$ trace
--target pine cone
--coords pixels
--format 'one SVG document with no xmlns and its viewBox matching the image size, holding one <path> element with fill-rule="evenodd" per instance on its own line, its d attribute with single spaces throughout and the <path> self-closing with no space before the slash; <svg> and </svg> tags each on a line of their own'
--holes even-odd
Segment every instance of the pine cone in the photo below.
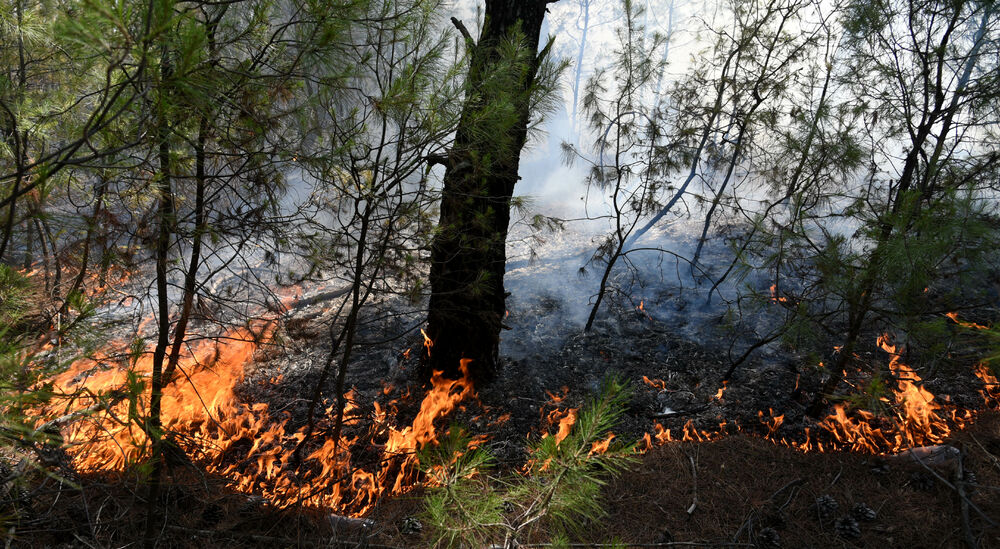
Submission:
<svg viewBox="0 0 1000 549">
<path fill-rule="evenodd" d="M 415 517 L 408 517 L 403 520 L 400 531 L 405 535 L 409 535 L 416 534 L 422 531 L 423 527 L 422 523 Z"/>
<path fill-rule="evenodd" d="M 826 518 L 832 516 L 839 508 L 838 502 L 831 495 L 825 494 L 820 496 L 815 500 L 814 507 L 816 509 L 820 516 Z"/>
<path fill-rule="evenodd" d="M 257 495 L 251 495 L 241 504 L 237 511 L 240 517 L 244 518 L 248 518 L 258 513 L 268 501 L 264 498 Z"/>
<path fill-rule="evenodd" d="M 846 515 L 836 520 L 834 528 L 838 536 L 845 539 L 858 539 L 861 535 L 861 531 L 858 523 L 853 517 Z"/>
<path fill-rule="evenodd" d="M 967 494 L 972 494 L 976 490 L 977 480 L 975 475 L 972 471 L 964 470 L 964 476 L 963 481 L 965 485 L 965 490 Z"/>
<path fill-rule="evenodd" d="M 935 486 L 935 480 L 933 476 L 925 472 L 919 471 L 911 474 L 907 484 L 918 490 L 928 492 L 933 490 Z"/>
<path fill-rule="evenodd" d="M 888 464 L 883 461 L 879 461 L 870 468 L 870 473 L 877 475 L 884 475 L 890 473 L 890 468 Z"/>
<path fill-rule="evenodd" d="M 877 516 L 876 511 L 864 503 L 856 503 L 852 508 L 851 513 L 852 517 L 859 521 L 871 521 L 875 520 Z"/>
<path fill-rule="evenodd" d="M 215 526 L 220 522 L 221 522 L 224 516 L 224 511 L 220 506 L 213 503 L 207 506 L 203 511 L 200 520 L 200 526 L 207 528 L 211 528 Z"/>
<path fill-rule="evenodd" d="M 778 532 L 772 528 L 763 528 L 757 535 L 755 542 L 755 547 L 758 549 L 781 549 L 781 541 Z"/>
</svg>

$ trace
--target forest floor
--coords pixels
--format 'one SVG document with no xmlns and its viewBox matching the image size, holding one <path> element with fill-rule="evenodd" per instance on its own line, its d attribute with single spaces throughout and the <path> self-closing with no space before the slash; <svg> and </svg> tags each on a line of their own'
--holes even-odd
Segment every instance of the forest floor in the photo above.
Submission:
<svg viewBox="0 0 1000 549">
<path fill-rule="evenodd" d="M 981 548 L 1000 547 L 1000 526 L 993 524 L 1000 520 L 1000 413 L 985 413 L 969 429 L 958 432 L 949 444 L 962 449 L 964 468 L 975 472 L 977 483 L 964 506 L 953 486 L 956 461 L 926 468 L 913 460 L 890 460 L 848 452 L 804 453 L 751 436 L 737 435 L 716 441 L 672 443 L 652 449 L 637 464 L 604 488 L 607 516 L 588 526 L 580 542 L 595 545 L 617 540 L 631 547 L 671 546 L 716 548 L 723 546 L 809 548 L 845 547 L 912 548 L 965 548 L 964 524 Z M 403 547 L 425 547 L 428 539 L 400 532 L 406 517 L 420 512 L 420 498 L 410 497 L 388 503 L 377 515 L 378 523 L 384 525 L 375 539 L 384 544 Z M 859 531 L 856 539 L 839 536 L 835 523 L 859 504 L 865 504 L 876 512 L 874 520 L 858 520 Z M 824 516 L 816 510 L 815 499 L 828 494 L 838 502 L 839 509 Z M 768 527 L 778 534 L 777 544 L 769 545 L 763 532 Z"/>
<path fill-rule="evenodd" d="M 965 527 L 981 548 L 1000 547 L 1000 527 L 988 523 L 1000 519 L 1000 412 L 987 412 L 966 430 L 957 432 L 949 444 L 961 450 L 963 467 L 977 476 L 965 506 L 953 485 L 957 461 L 925 467 L 913 460 L 887 459 L 847 452 L 805 453 L 742 434 L 707 442 L 676 442 L 654 448 L 603 490 L 607 516 L 586 525 L 578 547 L 598 547 L 615 539 L 630 547 L 662 547 L 909 548 L 965 548 Z M 162 530 L 160 547 L 417 547 L 430 546 L 429 530 L 413 530 L 413 518 L 422 516 L 421 489 L 379 504 L 363 527 L 313 511 L 277 510 L 260 500 L 226 490 L 222 479 L 181 472 L 160 503 L 170 525 Z M 37 495 L 28 527 L 7 526 L 14 547 L 125 547 L 141 536 L 143 517 L 142 493 L 130 478 L 101 476 L 79 479 L 82 490 L 48 488 Z M 875 519 L 858 521 L 857 538 L 845 538 L 834 525 L 862 502 L 875 511 Z M 815 500 L 824 495 L 831 496 L 840 506 L 825 516 L 816 509 Z M 770 528 L 778 537 L 768 538 Z"/>
<path fill-rule="evenodd" d="M 558 325 L 559 301 L 513 302 L 508 321 L 523 350 L 505 363 L 501 375 L 437 424 L 439 430 L 454 422 L 487 439 L 483 445 L 498 461 L 500 474 L 515 474 L 528 457 L 529 442 L 555 430 L 550 419 L 585 404 L 610 374 L 629 384 L 632 393 L 615 433 L 619 440 L 635 440 L 670 428 L 677 440 L 686 430 L 699 440 L 655 443 L 602 492 L 607 516 L 587 525 L 575 541 L 593 547 L 616 540 L 634 547 L 958 547 L 1000 547 L 1000 410 L 986 411 L 939 442 L 959 451 L 937 466 L 907 458 L 838 451 L 804 452 L 786 445 L 804 441 L 805 428 L 817 425 L 803 413 L 824 373 L 816 364 L 780 345 L 765 346 L 737 370 L 727 386 L 721 380 L 733 355 L 703 317 L 697 342 L 657 319 L 657 307 L 674 307 L 673 296 L 663 294 L 661 303 L 647 299 L 645 311 L 627 300 L 617 302 L 592 333 L 568 333 Z M 317 509 L 278 508 L 268 500 L 228 489 L 229 479 L 206 475 L 193 455 L 168 455 L 169 482 L 158 503 L 160 547 L 429 547 L 430 527 L 416 528 L 423 508 L 421 487 L 382 501 L 358 520 Z M 32 471 L 15 455 L 6 456 L 5 483 L 3 521 L 10 547 L 127 547 L 142 539 L 147 505 L 142 466 L 125 473 L 76 474 L 60 458 Z M 288 429 L 301 429 L 329 347 L 321 304 L 296 309 L 282 327 L 283 348 L 259 350 L 235 392 L 241 403 L 281 410 Z M 373 403 L 394 412 L 397 426 L 412 423 L 428 386 L 419 381 L 420 334 L 360 348 L 346 378 L 362 411 L 352 436 L 371 431 Z M 929 374 L 921 383 L 939 402 L 963 411 L 983 408 L 982 382 L 971 372 L 982 352 L 951 323 L 954 332 L 947 358 L 916 369 Z M 874 345 L 876 334 L 865 334 L 870 343 L 856 358 L 871 371 L 885 371 L 892 355 Z M 374 434 L 366 447 L 352 458 L 352 464 L 363 468 L 380 459 Z M 361 339 L 378 340 L 381 333 L 399 333 L 400 326 L 371 325 Z M 861 371 L 849 374 L 844 391 L 863 386 L 871 377 Z M 976 476 L 965 485 L 967 497 L 959 496 L 955 480 L 959 468 Z M 847 517 L 861 504 L 874 511 L 874 519 L 853 520 Z M 905 352 L 897 358 L 919 366 L 928 362 L 919 353 Z M 821 496 L 838 504 L 825 512 L 816 505 Z M 335 395 L 332 378 L 323 394 Z M 294 447 L 294 437 L 285 437 L 287 451 Z M 400 316 L 392 321 L 406 325 L 413 320 Z"/>
</svg>

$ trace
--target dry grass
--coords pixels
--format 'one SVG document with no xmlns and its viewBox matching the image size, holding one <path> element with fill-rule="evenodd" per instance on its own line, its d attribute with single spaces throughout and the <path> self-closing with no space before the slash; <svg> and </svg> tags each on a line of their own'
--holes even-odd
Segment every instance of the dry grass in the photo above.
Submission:
<svg viewBox="0 0 1000 549">
<path fill-rule="evenodd" d="M 608 515 L 588 528 L 588 538 L 580 542 L 598 544 L 616 540 L 632 545 L 670 542 L 702 542 L 684 547 L 711 547 L 734 540 L 752 548 L 757 535 L 765 526 L 777 529 L 783 548 L 964 548 L 959 499 L 955 491 L 936 480 L 929 489 L 919 487 L 913 476 L 930 477 L 929 473 L 917 463 L 846 453 L 805 454 L 753 437 L 738 435 L 710 443 L 673 443 L 653 449 L 620 478 L 609 484 L 605 491 Z M 984 413 L 973 426 L 957 434 L 951 444 L 963 449 L 965 467 L 975 473 L 979 486 L 969 498 L 985 514 L 1000 523 L 1000 412 Z M 419 513 L 419 502 L 414 496 L 383 504 L 375 518 L 380 534 L 371 541 L 395 547 L 427 547 L 427 537 L 401 535 L 398 526 L 405 517 Z M 857 503 L 865 503 L 879 513 L 874 521 L 860 523 L 862 537 L 849 541 L 837 536 L 832 523 Z M 972 510 L 970 525 L 981 549 L 1000 548 L 1000 528 L 992 527 Z M 841 506 L 831 518 L 821 519 L 813 505 L 817 496 L 831 494 Z M 695 493 L 692 460 L 697 466 L 697 505 L 690 517 L 687 512 Z M 955 462 L 935 470 L 950 481 L 954 480 Z M 888 465 L 887 472 L 872 471 L 880 465 Z"/>
<path fill-rule="evenodd" d="M 653 543 L 671 538 L 676 541 L 751 541 L 762 528 L 772 526 L 780 533 L 783 547 L 878 547 L 883 548 L 964 547 L 958 494 L 938 480 L 930 490 L 922 490 L 912 478 L 930 475 L 919 463 L 888 460 L 888 472 L 872 471 L 883 459 L 849 453 L 805 454 L 755 438 L 736 436 L 715 442 L 671 444 L 652 450 L 639 465 L 608 487 L 609 516 L 594 527 L 593 541 L 616 538 L 629 543 Z M 970 500 L 996 522 L 1000 520 L 1000 414 L 995 412 L 983 415 L 969 430 L 957 434 L 952 444 L 964 450 L 965 467 L 975 473 L 979 486 Z M 862 537 L 850 542 L 835 534 L 832 521 L 861 501 L 879 512 L 876 520 L 861 523 Z M 991 527 L 972 510 L 971 526 L 981 548 L 1000 547 L 1000 528 Z M 840 503 L 840 510 L 830 519 L 821 519 L 813 506 L 816 496 L 830 494 Z M 692 459 L 697 467 L 697 507 L 690 516 L 686 512 L 695 494 Z M 955 463 L 936 469 L 945 479 L 954 480 Z"/>
</svg>

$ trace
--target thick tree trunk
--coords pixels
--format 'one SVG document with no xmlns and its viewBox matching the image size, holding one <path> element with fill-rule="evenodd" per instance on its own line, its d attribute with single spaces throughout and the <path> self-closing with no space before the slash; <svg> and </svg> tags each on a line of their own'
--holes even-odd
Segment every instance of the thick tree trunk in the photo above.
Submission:
<svg viewBox="0 0 1000 549">
<path fill-rule="evenodd" d="M 475 379 L 487 379 L 496 373 L 501 323 L 505 310 L 503 280 L 505 269 L 505 243 L 510 216 L 510 201 L 518 175 L 520 152 L 526 140 L 530 114 L 530 96 L 538 67 L 545 52 L 536 56 L 547 0 L 487 0 L 483 29 L 478 44 L 472 45 L 470 35 L 465 37 L 472 47 L 466 100 L 453 147 L 447 159 L 438 232 L 432 244 L 430 280 L 432 292 L 429 307 L 427 335 L 434 343 L 426 357 L 429 368 L 456 375 L 461 357 L 471 359 L 470 369 Z M 503 46 L 515 36 L 519 37 L 527 54 L 520 63 L 503 58 Z M 459 21 L 453 20 L 463 33 L 467 34 Z"/>
</svg>

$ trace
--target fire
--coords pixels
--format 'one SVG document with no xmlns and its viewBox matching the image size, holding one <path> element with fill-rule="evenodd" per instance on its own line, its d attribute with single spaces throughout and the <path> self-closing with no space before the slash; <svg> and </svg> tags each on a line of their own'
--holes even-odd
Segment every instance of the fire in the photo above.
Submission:
<svg viewBox="0 0 1000 549">
<path fill-rule="evenodd" d="M 770 294 L 772 303 L 786 303 L 790 301 L 789 298 L 780 296 L 777 295 L 777 284 L 772 284 L 769 289 Z"/>
<path fill-rule="evenodd" d="M 385 444 L 385 454 L 389 456 L 400 456 L 402 461 L 398 465 L 398 472 L 393 472 L 386 467 L 381 470 L 377 478 L 377 486 L 383 489 L 391 485 L 390 494 L 398 494 L 404 492 L 405 488 L 416 480 L 419 464 L 415 452 L 426 445 L 437 442 L 434 421 L 454 410 L 460 402 L 474 394 L 472 383 L 468 375 L 468 366 L 472 359 L 462 359 L 460 365 L 461 378 L 457 380 L 449 380 L 443 377 L 443 372 L 437 371 L 432 374 L 432 388 L 424 397 L 419 411 L 411 426 L 399 430 L 388 426 L 389 437 Z M 385 417 L 382 413 L 381 422 L 385 422 Z"/>
<path fill-rule="evenodd" d="M 576 421 L 578 411 L 575 407 L 564 410 L 553 410 L 548 414 L 547 418 L 550 425 L 558 425 L 558 430 L 554 436 L 557 444 L 561 443 L 570 433 Z M 547 432 L 543 437 L 549 436 Z"/>
<path fill-rule="evenodd" d="M 768 431 L 766 438 L 773 439 L 778 429 L 782 424 L 784 420 L 784 414 L 774 416 L 774 410 L 769 408 L 769 413 L 768 418 L 765 418 L 762 411 L 758 411 L 758 417 L 762 424 L 763 424 L 767 427 Z"/>
<path fill-rule="evenodd" d="M 423 344 L 426 350 L 427 357 L 431 357 L 431 351 L 434 343 L 432 339 L 428 336 L 424 329 L 419 329 L 424 339 L 424 343 Z"/>
<path fill-rule="evenodd" d="M 879 416 L 864 409 L 852 410 L 844 403 L 835 404 L 831 413 L 817 424 L 818 429 L 804 428 L 804 438 L 788 438 L 778 433 L 785 420 L 784 414 L 776 415 L 772 408 L 766 415 L 763 411 L 758 412 L 758 419 L 767 432 L 763 437 L 773 442 L 803 451 L 818 451 L 845 450 L 873 454 L 892 454 L 912 448 L 944 443 L 954 429 L 961 429 L 970 422 L 974 415 L 972 411 L 956 409 L 949 401 L 940 402 L 923 385 L 921 377 L 909 366 L 902 362 L 900 348 L 890 343 L 887 334 L 878 338 L 878 346 L 889 355 L 889 367 L 894 379 L 889 396 L 880 398 L 892 412 L 886 416 Z M 690 420 L 683 426 L 681 437 L 676 437 L 658 422 L 654 422 L 654 437 L 644 437 L 647 448 L 652 446 L 652 439 L 661 444 L 678 441 L 699 441 L 716 440 L 727 432 L 726 422 L 720 423 L 718 431 L 696 430 Z M 1000 406 L 1000 383 L 985 365 L 980 364 L 974 373 L 984 382 L 983 396 L 990 407 Z M 720 399 L 726 387 L 724 383 L 713 398 Z"/>
<path fill-rule="evenodd" d="M 549 391 L 545 391 L 549 397 L 552 403 L 557 404 L 563 402 L 568 395 L 569 389 L 566 385 L 560 388 L 561 395 L 556 395 Z"/>
<path fill-rule="evenodd" d="M 975 374 L 984 382 L 984 387 L 980 392 L 986 402 L 993 407 L 1000 406 L 1000 381 L 992 374 L 990 370 L 985 364 L 981 363 L 976 367 Z"/>
<path fill-rule="evenodd" d="M 475 394 L 468 372 L 469 359 L 460 363 L 461 380 L 449 380 L 437 371 L 411 425 L 400 428 L 390 424 L 386 411 L 374 403 L 374 436 L 386 441 L 375 446 L 382 456 L 367 470 L 352 461 L 352 448 L 361 443 L 358 436 L 326 440 L 296 464 L 292 448 L 305 437 L 304 428 L 296 431 L 287 430 L 287 418 L 274 417 L 265 403 L 243 404 L 234 391 L 243 378 L 243 369 L 273 330 L 274 321 L 261 323 L 256 330 L 234 330 L 218 340 L 193 343 L 178 365 L 179 376 L 164 389 L 161 417 L 167 440 L 172 440 L 208 471 L 229 479 L 232 489 L 261 495 L 280 507 L 298 503 L 360 515 L 372 509 L 379 497 L 403 493 L 420 478 L 416 450 L 438 441 L 434 421 L 450 412 Z M 121 470 L 147 457 L 150 449 L 140 421 L 148 407 L 148 383 L 152 360 L 148 351 L 131 365 L 107 356 L 81 361 L 51 380 L 57 393 L 82 395 L 67 403 L 49 405 L 41 417 L 64 416 L 69 412 L 93 412 L 67 424 L 63 434 L 75 467 L 82 471 Z M 363 415 L 350 391 L 344 415 L 344 426 L 357 425 Z M 330 424 L 336 412 L 332 406 L 319 421 Z"/>
<path fill-rule="evenodd" d="M 722 437 L 725 431 L 726 422 L 719 424 L 720 431 L 714 433 L 703 430 L 699 430 L 695 428 L 692 421 L 688 420 L 682 428 L 682 434 L 679 440 L 685 442 L 690 442 L 695 441 L 700 442 L 716 440 Z M 655 438 L 661 444 L 679 441 L 672 434 L 670 429 L 665 428 L 658 422 L 654 422 Z"/>
<path fill-rule="evenodd" d="M 589 453 L 590 455 L 599 454 L 603 454 L 607 452 L 613 439 L 615 438 L 615 433 L 609 432 L 607 437 L 603 440 L 594 442 Z"/>
<path fill-rule="evenodd" d="M 297 462 L 291 449 L 306 437 L 303 429 L 293 431 L 263 403 L 243 404 L 234 392 L 243 379 L 244 368 L 277 326 L 275 320 L 262 320 L 249 327 L 230 331 L 217 341 L 193 341 L 181 357 L 176 378 L 164 389 L 162 420 L 167 437 L 210 472 L 228 479 L 234 489 L 263 496 L 280 507 L 298 503 L 360 515 L 370 511 L 381 497 L 404 493 L 420 479 L 417 451 L 438 441 L 435 422 L 476 395 L 468 373 L 470 359 L 460 361 L 461 378 L 453 381 L 434 371 L 429 388 L 411 425 L 394 425 L 391 402 L 385 409 L 377 402 L 365 411 L 349 392 L 344 417 L 345 426 L 358 427 L 365 416 L 373 418 L 369 435 L 359 435 L 357 428 L 345 429 L 340 440 L 325 439 Z M 73 416 L 62 432 L 74 465 L 81 471 L 122 470 L 148 457 L 149 447 L 141 422 L 148 408 L 148 384 L 152 363 L 148 350 L 133 360 L 105 354 L 73 364 L 67 371 L 51 379 L 53 393 L 78 396 L 38 411 L 45 418 Z M 802 439 L 792 440 L 778 434 L 786 418 L 772 411 L 757 414 L 769 440 L 805 451 L 850 450 L 876 454 L 894 453 L 913 447 L 943 443 L 952 431 L 971 421 L 971 413 L 937 400 L 912 368 L 902 362 L 901 350 L 882 335 L 877 343 L 887 353 L 894 382 L 885 401 L 891 413 L 885 417 L 839 404 Z M 715 431 L 698 430 L 689 419 L 677 436 L 656 421 L 653 434 L 642 437 L 647 449 L 655 442 L 718 440 L 734 427 L 722 422 Z M 545 414 L 557 445 L 568 437 L 578 417 L 577 408 L 556 408 Z M 983 397 L 993 406 L 1000 405 L 1000 382 L 986 366 L 980 363 L 975 374 L 984 382 Z M 592 443 L 591 454 L 606 452 L 616 435 L 610 433 L 606 439 Z M 365 455 L 378 454 L 367 469 L 353 454 L 364 444 Z M 553 404 L 560 405 L 570 390 L 564 386 L 559 394 L 548 393 Z M 643 377 L 644 384 L 666 391 L 665 381 Z M 319 422 L 331 423 L 335 412 L 332 406 Z M 958 324 L 984 330 L 983 326 L 960 322 L 955 315 L 948 315 Z M 727 387 L 725 381 L 713 397 L 720 401 Z M 424 332 L 424 344 L 429 355 L 433 343 Z M 490 425 L 498 425 L 510 418 L 506 413 Z M 393 389 L 387 384 L 382 391 L 387 396 Z"/>
<path fill-rule="evenodd" d="M 651 387 L 660 391 L 667 391 L 666 384 L 663 380 L 657 379 L 651 379 L 644 375 L 642 378 L 644 383 Z"/>
<path fill-rule="evenodd" d="M 644 304 L 644 299 L 640 299 L 640 302 L 636 309 L 640 314 L 641 312 L 643 316 L 649 320 L 654 320 L 646 310 Z"/>
<path fill-rule="evenodd" d="M 833 413 L 819 422 L 820 429 L 832 438 L 831 444 L 837 448 L 872 454 L 888 454 L 919 446 L 938 444 L 944 441 L 952 431 L 949 423 L 938 413 L 944 411 L 943 406 L 935 401 L 934 395 L 923 386 L 921 377 L 911 368 L 901 362 L 901 353 L 898 347 L 891 344 L 887 335 L 878 337 L 878 345 L 890 355 L 889 368 L 897 382 L 888 403 L 893 411 L 892 417 L 881 418 L 866 410 L 857 410 L 850 414 L 845 404 L 835 404 Z M 807 438 L 804 443 L 781 441 L 804 450 L 823 450 L 823 445 Z"/>
<path fill-rule="evenodd" d="M 988 406 L 992 407 L 996 407 L 1000 406 L 1000 383 L 997 378 L 991 371 L 986 362 L 982 362 L 975 367 L 974 374 L 983 382 L 984 387 L 980 392 Z M 972 329 L 979 330 L 990 330 L 990 328 L 976 323 L 968 322 L 959 320 L 957 313 L 946 313 L 947 317 L 961 326 Z"/>
<path fill-rule="evenodd" d="M 975 323 L 959 320 L 957 313 L 951 312 L 944 315 L 956 323 L 964 327 L 973 329 L 982 330 L 988 330 L 989 328 L 985 326 Z"/>
</svg>

